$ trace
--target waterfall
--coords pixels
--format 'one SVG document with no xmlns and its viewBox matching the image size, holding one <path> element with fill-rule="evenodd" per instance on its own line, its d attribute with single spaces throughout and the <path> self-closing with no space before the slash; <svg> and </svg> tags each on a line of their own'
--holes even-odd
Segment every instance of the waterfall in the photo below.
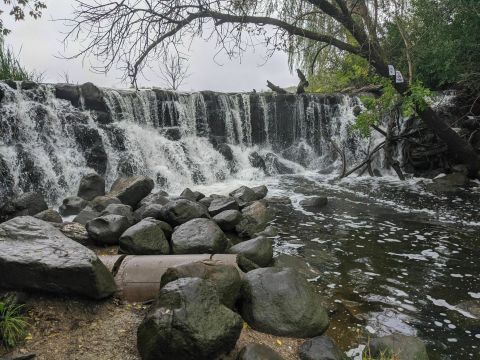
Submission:
<svg viewBox="0 0 480 360">
<path fill-rule="evenodd" d="M 339 156 L 333 151 L 330 140 L 345 148 L 347 160 L 351 163 L 364 158 L 369 143 L 348 130 L 354 119 L 353 107 L 359 104 L 357 99 L 346 95 L 295 94 L 279 95 L 268 93 L 219 93 L 208 91 L 189 93 L 177 93 L 158 89 L 132 90 L 99 89 L 90 84 L 80 86 L 61 84 L 53 85 L 43 84 L 27 87 L 20 83 L 0 82 L 0 202 L 9 195 L 26 191 L 41 191 L 52 204 L 69 194 L 74 193 L 82 176 L 93 171 L 105 176 L 108 185 L 118 177 L 141 173 L 152 177 L 159 188 L 173 191 L 196 184 L 216 182 L 235 177 L 246 180 L 265 177 L 265 168 L 254 168 L 248 158 L 254 153 L 273 164 L 282 164 L 269 172 L 294 172 L 302 168 L 335 172 L 341 165 Z M 230 156 L 224 152 L 227 144 L 230 148 Z"/>
</svg>

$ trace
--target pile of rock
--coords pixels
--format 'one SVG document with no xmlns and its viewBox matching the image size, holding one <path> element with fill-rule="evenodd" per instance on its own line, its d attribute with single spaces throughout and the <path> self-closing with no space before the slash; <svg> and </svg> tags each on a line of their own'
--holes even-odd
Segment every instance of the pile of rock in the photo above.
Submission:
<svg viewBox="0 0 480 360">
<path fill-rule="evenodd" d="M 1 215 L 9 220 L 0 225 L 0 274 L 12 274 L 7 277 L 0 277 L 0 288 L 28 291 L 46 291 L 64 295 L 78 295 L 98 299 L 113 295 L 115 288 L 113 276 L 92 251 L 77 242 L 79 240 L 102 246 L 118 246 L 119 254 L 140 255 L 200 254 L 237 254 L 237 266 L 224 264 L 213 260 L 189 263 L 170 268 L 162 276 L 158 296 L 138 329 L 137 346 L 142 359 L 174 358 L 189 359 L 213 359 L 234 350 L 245 320 L 252 329 L 275 335 L 310 339 L 299 348 L 299 359 L 345 359 L 344 355 L 329 337 L 321 336 L 329 326 L 328 312 L 321 305 L 322 299 L 305 277 L 291 267 L 272 267 L 274 230 L 266 228 L 272 217 L 269 202 L 264 199 L 269 190 L 264 186 L 252 188 L 243 186 L 233 191 L 227 196 L 212 194 L 208 196 L 187 188 L 176 198 L 163 192 L 152 193 L 154 182 L 149 177 L 135 176 L 118 179 L 106 193 L 104 178 L 92 173 L 83 178 L 76 196 L 65 198 L 58 212 L 48 208 L 42 198 L 35 194 L 25 194 L 2 207 Z M 249 344 L 240 351 L 237 359 L 281 359 L 280 355 L 265 345 Z M 377 353 L 391 347 L 398 351 L 397 342 L 385 338 L 371 343 L 370 352 Z M 310 198 L 301 203 L 305 208 L 318 209 L 328 204 L 326 198 Z M 427 359 L 419 343 L 402 338 L 407 346 L 414 347 L 420 359 Z M 62 223 L 62 216 L 75 216 L 73 223 Z M 274 198 L 271 203 L 289 203 L 284 199 Z"/>
</svg>

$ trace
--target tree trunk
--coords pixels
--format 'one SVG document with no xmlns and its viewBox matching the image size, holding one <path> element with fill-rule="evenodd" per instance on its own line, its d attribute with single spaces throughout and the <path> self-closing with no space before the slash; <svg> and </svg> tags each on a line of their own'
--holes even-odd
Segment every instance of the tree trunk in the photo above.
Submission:
<svg viewBox="0 0 480 360">
<path fill-rule="evenodd" d="M 431 129 L 448 147 L 450 157 L 466 165 L 468 169 L 470 178 L 479 178 L 480 162 L 480 158 L 471 145 L 457 133 L 442 119 L 438 115 L 429 105 L 423 110 L 417 109 L 418 114 L 427 127 Z M 402 96 L 407 92 L 409 87 L 407 82 L 400 83 L 396 83 L 394 79 L 388 75 L 388 66 L 378 57 L 372 57 L 371 63 L 376 69 L 379 74 L 385 77 L 389 77 L 392 81 L 395 88 Z"/>
</svg>

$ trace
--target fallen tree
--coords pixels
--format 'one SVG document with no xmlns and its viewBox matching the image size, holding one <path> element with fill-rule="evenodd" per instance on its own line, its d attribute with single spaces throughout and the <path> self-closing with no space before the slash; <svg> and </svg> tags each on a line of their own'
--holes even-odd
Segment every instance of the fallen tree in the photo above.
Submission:
<svg viewBox="0 0 480 360">
<path fill-rule="evenodd" d="M 84 44 L 82 50 L 72 57 L 77 57 L 92 54 L 102 60 L 101 71 L 107 71 L 114 66 L 121 67 L 134 84 L 149 60 L 160 58 L 170 51 L 175 51 L 193 36 L 202 36 L 207 28 L 211 27 L 210 37 L 215 36 L 219 47 L 231 56 L 242 53 L 251 42 L 246 34 L 256 34 L 264 37 L 266 42 L 273 50 L 284 49 L 297 37 L 308 39 L 312 42 L 332 47 L 365 58 L 378 75 L 389 79 L 400 95 L 406 96 L 411 88 L 407 81 L 401 81 L 391 76 L 379 38 L 379 19 L 388 14 L 395 2 L 384 1 L 382 8 L 377 0 L 370 4 L 365 0 L 251 0 L 247 1 L 223 0 L 170 0 L 154 2 L 146 0 L 132 0 L 114 1 L 103 4 L 96 1 L 77 0 L 75 13 L 70 22 L 72 27 L 66 39 Z M 416 104 L 416 111 L 422 120 L 448 146 L 450 156 L 459 162 L 465 163 L 472 177 L 479 177 L 480 158 L 471 145 L 457 133 L 428 106 Z M 265 27 L 273 28 L 274 32 L 267 31 Z"/>
</svg>

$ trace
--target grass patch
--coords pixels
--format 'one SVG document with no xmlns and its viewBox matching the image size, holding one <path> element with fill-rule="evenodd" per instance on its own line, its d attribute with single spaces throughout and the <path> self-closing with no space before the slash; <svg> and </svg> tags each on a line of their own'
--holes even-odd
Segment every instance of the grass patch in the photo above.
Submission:
<svg viewBox="0 0 480 360">
<path fill-rule="evenodd" d="M 41 78 L 41 74 L 38 74 L 34 72 L 28 71 L 25 67 L 21 65 L 17 55 L 13 51 L 13 50 L 5 45 L 3 37 L 0 34 L 0 80 L 12 80 L 19 81 L 28 80 L 37 81 Z"/>
<path fill-rule="evenodd" d="M 23 314 L 23 305 L 18 305 L 7 302 L 0 302 L 0 342 L 7 348 L 15 347 L 18 343 L 24 340 L 27 335 L 28 322 Z"/>
</svg>

